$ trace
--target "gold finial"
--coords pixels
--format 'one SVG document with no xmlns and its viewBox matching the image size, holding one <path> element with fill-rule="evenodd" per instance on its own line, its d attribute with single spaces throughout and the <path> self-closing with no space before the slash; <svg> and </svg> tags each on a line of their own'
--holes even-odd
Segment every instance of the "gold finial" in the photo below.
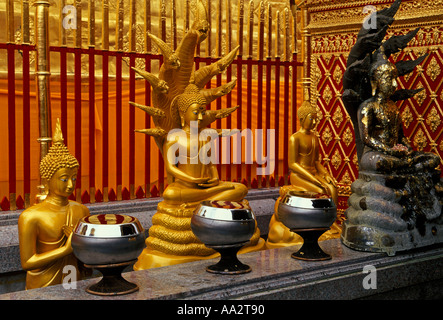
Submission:
<svg viewBox="0 0 443 320">
<path fill-rule="evenodd" d="M 61 119 L 57 118 L 55 132 L 54 130 L 53 140 L 52 138 L 53 144 L 61 144 L 65 141 L 64 140 L 61 128 L 60 120 Z"/>
</svg>

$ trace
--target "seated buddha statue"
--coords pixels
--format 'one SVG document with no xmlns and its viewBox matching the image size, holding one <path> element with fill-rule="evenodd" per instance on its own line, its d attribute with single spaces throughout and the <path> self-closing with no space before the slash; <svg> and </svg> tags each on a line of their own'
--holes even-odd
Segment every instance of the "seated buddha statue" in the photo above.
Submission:
<svg viewBox="0 0 443 320">
<path fill-rule="evenodd" d="M 362 26 L 349 56 L 343 79 L 343 92 L 342 99 L 356 131 L 356 147 L 359 164 L 358 178 L 351 185 L 352 193 L 349 198 L 342 229 L 341 239 L 343 244 L 355 250 L 374 252 L 383 252 L 393 256 L 396 252 L 442 242 L 442 238 L 438 236 L 443 228 L 443 219 L 441 203 L 443 198 L 441 172 L 438 168 L 440 161 L 440 155 L 413 149 L 403 131 L 401 113 L 397 102 L 411 98 L 424 88 L 417 89 L 399 88 L 398 78 L 411 73 L 427 57 L 427 53 L 416 59 L 401 60 L 401 54 L 393 59 L 393 54 L 401 52 L 418 33 L 419 28 L 410 31 L 406 34 L 390 35 L 386 38 L 388 27 L 395 21 L 394 17 L 401 4 L 401 0 L 396 0 L 391 6 L 372 13 L 376 24 L 373 29 Z"/>
<path fill-rule="evenodd" d="M 239 46 L 220 59 L 208 65 L 196 69 L 194 56 L 196 47 L 207 37 L 209 26 L 205 4 L 196 0 L 195 21 L 182 39 L 175 52 L 162 40 L 152 35 L 149 36 L 159 48 L 164 58 L 157 77 L 143 70 L 133 69 L 150 83 L 152 88 L 152 106 L 145 106 L 130 102 L 135 106 L 141 109 L 153 117 L 155 128 L 135 130 L 153 137 L 162 153 L 168 178 L 168 185 L 163 192 L 163 200 L 157 205 L 157 211 L 152 218 L 152 225 L 149 229 L 149 235 L 146 240 L 146 247 L 134 265 L 135 270 L 145 269 L 204 259 L 213 258 L 219 255 L 215 250 L 207 247 L 195 236 L 191 229 L 191 218 L 200 202 L 207 200 L 216 200 L 242 202 L 247 202 L 244 198 L 248 191 L 243 184 L 226 181 L 220 181 L 216 166 L 212 160 L 212 148 L 207 148 L 209 141 L 202 137 L 203 132 L 213 121 L 229 116 L 237 107 L 213 110 L 207 109 L 211 102 L 229 93 L 235 87 L 236 79 L 218 87 L 206 88 L 213 77 L 225 71 L 235 59 Z M 241 249 L 239 253 L 262 249 L 265 241 L 260 238 L 260 230 L 257 228 L 249 244 Z M 224 130 L 218 129 L 206 138 L 214 139 L 222 134 Z M 164 84 L 160 90 L 160 83 Z"/>
<path fill-rule="evenodd" d="M 80 218 L 89 215 L 89 210 L 83 205 L 68 199 L 74 190 L 79 165 L 77 160 L 69 152 L 64 144 L 59 120 L 57 123 L 52 144 L 47 154 L 40 162 L 40 176 L 47 181 L 46 187 L 48 191 L 46 198 L 41 202 L 23 211 L 19 217 L 18 223 L 20 256 L 23 269 L 27 271 L 26 280 L 26 289 L 33 289 L 62 283 L 65 276 L 69 275 L 73 279 L 72 270 L 64 271 L 64 267 L 69 265 L 75 267 L 77 280 L 81 279 L 88 272 L 76 258 L 73 254 L 71 243 L 74 228 Z"/>
<path fill-rule="evenodd" d="M 425 230 L 426 221 L 430 221 L 441 215 L 441 190 L 440 171 L 436 169 L 440 163 L 440 157 L 432 152 L 414 151 L 403 133 L 402 120 L 399 108 L 393 100 L 398 84 L 397 79 L 398 75 L 397 66 L 388 60 L 381 48 L 369 72 L 372 88 L 372 96 L 361 104 L 358 114 L 360 136 L 364 146 L 359 166 L 359 179 L 356 184 L 362 181 L 376 181 L 389 190 L 395 190 L 399 203 L 394 205 L 398 208 L 399 213 L 394 216 L 392 206 L 387 205 L 378 205 L 377 212 L 383 212 L 383 218 L 374 214 L 369 214 L 373 208 L 368 205 L 374 195 L 377 199 L 382 196 L 370 188 L 359 188 L 354 190 L 359 192 L 371 190 L 372 194 L 367 194 L 365 204 L 356 203 L 357 193 L 350 198 L 351 209 L 347 210 L 346 214 L 348 222 L 358 224 L 363 222 L 376 228 L 381 225 L 385 228 L 405 231 L 418 226 L 419 230 Z M 379 182 L 385 180 L 389 181 L 384 183 Z"/>
<path fill-rule="evenodd" d="M 360 136 L 364 144 L 364 149 L 360 165 L 360 170 L 365 170 L 379 172 L 416 172 L 428 169 L 433 170 L 440 164 L 440 158 L 437 154 L 414 151 L 408 141 L 403 132 L 401 115 L 399 109 L 391 97 L 395 92 L 398 86 L 397 80 L 398 72 L 395 64 L 391 63 L 384 55 L 382 50 L 378 56 L 377 62 L 373 65 L 370 71 L 370 76 L 373 96 L 361 104 L 358 115 Z"/>
<path fill-rule="evenodd" d="M 325 167 L 321 164 L 319 150 L 319 140 L 314 130 L 317 122 L 317 111 L 315 107 L 311 105 L 309 101 L 304 101 L 298 110 L 297 114 L 300 122 L 300 129 L 289 138 L 288 166 L 290 170 L 290 184 L 280 188 L 280 196 L 277 200 L 275 206 L 275 213 L 277 210 L 279 202 L 286 193 L 291 190 L 298 191 L 305 191 L 325 194 L 332 198 L 337 205 L 338 195 L 335 180 L 331 176 Z M 290 246 L 296 244 L 302 243 L 302 238 L 298 235 L 290 231 L 278 218 L 276 214 L 274 213 L 270 220 L 268 237 L 266 245 L 270 248 L 284 246 Z M 324 240 L 339 237 L 340 233 L 340 228 L 336 221 L 328 232 L 323 234 L 319 240 Z"/>
<path fill-rule="evenodd" d="M 168 154 L 174 145 L 175 153 L 169 161 L 165 161 L 166 170 L 168 174 L 173 177 L 175 181 L 168 186 L 163 194 L 165 201 L 169 203 L 198 202 L 205 200 L 217 200 L 240 201 L 244 198 L 248 191 L 247 187 L 241 183 L 223 182 L 219 180 L 218 172 L 215 164 L 210 161 L 212 149 L 210 147 L 206 154 L 202 154 L 207 149 L 203 147 L 212 141 L 201 141 L 201 133 L 211 122 L 215 120 L 211 112 L 206 111 L 206 100 L 200 94 L 194 85 L 189 85 L 184 94 L 178 97 L 175 102 L 179 111 L 182 129 L 186 134 L 186 139 L 169 139 L 164 145 L 164 149 L 163 154 Z M 191 134 L 191 124 L 196 126 L 195 134 Z M 207 159 L 205 164 L 201 162 L 202 157 Z M 180 150 L 186 150 L 186 155 L 181 154 Z M 197 149 L 194 153 L 192 149 L 195 146 Z M 174 162 L 174 157 L 177 157 Z"/>
</svg>

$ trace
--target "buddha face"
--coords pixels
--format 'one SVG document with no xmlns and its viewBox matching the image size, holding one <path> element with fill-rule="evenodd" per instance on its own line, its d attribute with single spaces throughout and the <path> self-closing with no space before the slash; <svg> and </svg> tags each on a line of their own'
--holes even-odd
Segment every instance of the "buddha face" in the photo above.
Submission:
<svg viewBox="0 0 443 320">
<path fill-rule="evenodd" d="M 199 104 L 195 103 L 188 107 L 186 111 L 182 117 L 182 123 L 185 124 L 190 125 L 191 121 L 196 121 L 198 124 L 198 128 L 200 128 L 204 127 L 203 123 L 207 113 L 206 110 L 206 106 L 204 105 Z"/>
<path fill-rule="evenodd" d="M 78 167 L 72 168 L 62 168 L 56 171 L 53 175 L 49 181 L 49 191 L 55 195 L 66 198 L 70 196 L 74 192 L 77 177 Z"/>
<path fill-rule="evenodd" d="M 302 128 L 308 131 L 309 131 L 315 128 L 315 125 L 316 127 L 318 116 L 317 118 L 317 113 L 309 113 L 305 118 L 301 120 L 301 124 Z"/>
<path fill-rule="evenodd" d="M 387 98 L 391 96 L 396 90 L 398 86 L 397 77 L 397 70 L 394 64 L 385 64 L 380 67 L 382 72 L 378 73 L 376 79 L 375 78 L 377 88 L 377 92 L 382 96 Z"/>
</svg>

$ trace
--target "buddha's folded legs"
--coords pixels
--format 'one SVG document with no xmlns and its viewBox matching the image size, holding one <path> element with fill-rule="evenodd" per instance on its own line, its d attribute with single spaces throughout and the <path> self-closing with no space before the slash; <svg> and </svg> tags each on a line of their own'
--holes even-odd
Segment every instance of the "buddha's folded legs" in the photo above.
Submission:
<svg viewBox="0 0 443 320">
<path fill-rule="evenodd" d="M 239 183 L 225 182 L 221 182 L 216 186 L 208 188 L 190 188 L 181 184 L 179 181 L 169 184 L 163 194 L 164 199 L 169 203 L 175 203 L 180 204 L 184 202 L 197 202 L 205 200 L 223 200 L 238 201 L 242 200 L 247 193 L 247 187 Z"/>
</svg>

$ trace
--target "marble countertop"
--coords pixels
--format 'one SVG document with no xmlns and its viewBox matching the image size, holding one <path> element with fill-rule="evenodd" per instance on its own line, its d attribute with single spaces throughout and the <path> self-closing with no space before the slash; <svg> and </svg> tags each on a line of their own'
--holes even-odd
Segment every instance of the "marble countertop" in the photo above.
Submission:
<svg viewBox="0 0 443 320">
<path fill-rule="evenodd" d="M 435 246 L 398 254 L 392 258 L 382 253 L 371 253 L 355 251 L 344 246 L 338 238 L 321 242 L 320 244 L 324 251 L 332 255 L 332 260 L 311 262 L 292 259 L 290 254 L 298 250 L 298 246 L 265 250 L 238 255 L 239 260 L 253 268 L 250 273 L 238 275 L 221 275 L 205 272 L 206 266 L 216 263 L 219 259 L 205 260 L 158 268 L 122 273 L 128 281 L 138 284 L 140 290 L 131 294 L 116 296 L 100 296 L 89 294 L 84 290 L 90 285 L 99 281 L 98 277 L 76 282 L 76 289 L 65 289 L 62 284 L 44 288 L 14 292 L 0 295 L 0 300 L 139 300 L 162 299 L 329 299 L 352 299 L 391 290 L 400 287 L 437 279 L 443 279 L 443 246 Z M 377 272 L 377 288 L 370 293 L 363 285 L 364 278 L 368 275 L 363 272 L 365 266 L 373 266 Z"/>
</svg>

